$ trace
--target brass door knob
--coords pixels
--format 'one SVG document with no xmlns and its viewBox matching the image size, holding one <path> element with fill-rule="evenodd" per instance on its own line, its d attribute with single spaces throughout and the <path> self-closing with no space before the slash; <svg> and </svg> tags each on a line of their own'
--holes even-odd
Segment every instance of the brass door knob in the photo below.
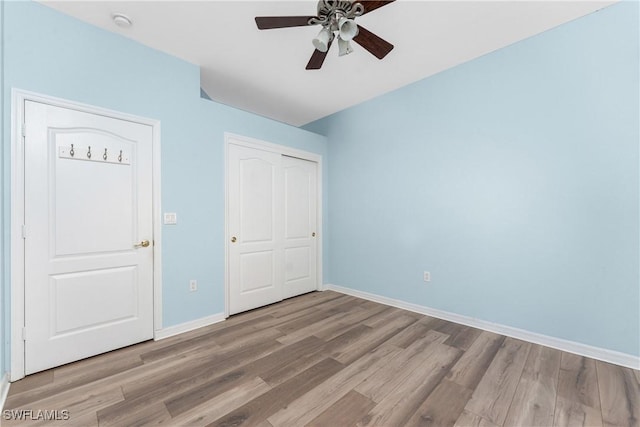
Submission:
<svg viewBox="0 0 640 427">
<path fill-rule="evenodd" d="M 149 240 L 145 240 L 139 243 L 134 245 L 134 247 L 138 248 L 141 247 L 146 247 L 150 246 L 150 244 Z"/>
<path fill-rule="evenodd" d="M 231 242 L 234 243 L 237 241 L 236 237 L 234 236 L 232 237 L 231 238 Z"/>
</svg>

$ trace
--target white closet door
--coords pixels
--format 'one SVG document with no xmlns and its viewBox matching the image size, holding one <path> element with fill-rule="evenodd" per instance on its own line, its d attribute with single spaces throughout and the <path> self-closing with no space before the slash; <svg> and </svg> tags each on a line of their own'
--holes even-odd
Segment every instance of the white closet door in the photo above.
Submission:
<svg viewBox="0 0 640 427">
<path fill-rule="evenodd" d="M 233 314 L 270 304 L 286 298 L 312 291 L 317 289 L 317 166 L 315 162 L 284 156 L 275 152 L 261 150 L 233 144 L 228 145 L 228 215 L 227 219 L 228 239 L 229 313 Z"/>
<path fill-rule="evenodd" d="M 284 258 L 285 266 L 282 296 L 286 298 L 312 291 L 317 289 L 317 180 L 317 163 L 293 157 L 283 156 L 282 161 L 284 180 Z"/>
<path fill-rule="evenodd" d="M 25 102 L 26 135 L 25 142 L 25 374 L 32 373 L 152 338 L 153 332 L 152 142 L 152 128 L 146 125 L 30 101 Z"/>
<path fill-rule="evenodd" d="M 281 163 L 281 155 L 273 153 L 230 144 L 228 152 L 228 204 L 228 229 L 230 238 L 229 249 L 230 315 L 280 301 L 283 277 L 282 261 L 282 207 L 283 193 Z"/>
</svg>

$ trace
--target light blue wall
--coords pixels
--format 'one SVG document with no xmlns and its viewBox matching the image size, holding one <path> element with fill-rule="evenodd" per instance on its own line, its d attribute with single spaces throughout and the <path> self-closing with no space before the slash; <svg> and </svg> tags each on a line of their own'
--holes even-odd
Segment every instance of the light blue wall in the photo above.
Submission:
<svg viewBox="0 0 640 427">
<path fill-rule="evenodd" d="M 224 184 L 223 133 L 227 131 L 326 155 L 327 138 L 200 98 L 200 80 L 198 67 L 71 18 L 39 4 L 30 2 L 6 2 L 3 29 L 5 41 L 4 119 L 9 122 L 11 87 L 63 98 L 160 120 L 162 129 L 162 210 L 178 213 L 178 226 L 163 226 L 163 322 L 165 327 L 223 312 L 224 306 Z M 10 214 L 10 184 L 9 180 L 10 128 L 3 126 L 4 180 L 4 217 Z M 5 301 L 9 301 L 8 268 L 3 275 Z M 188 292 L 188 279 L 198 279 L 198 292 Z M 8 339 L 10 326 L 5 318 L 5 355 L 9 354 Z M 3 230 L 9 237 L 10 224 L 6 219 Z M 9 239 L 3 239 L 5 251 L 9 248 Z"/>
<path fill-rule="evenodd" d="M 329 136 L 330 260 L 331 280 L 335 284 L 632 355 L 640 355 L 639 234 L 639 15 L 637 2 L 626 1 L 306 126 Z M 422 280 L 423 270 L 430 270 L 433 282 L 425 284 Z"/>
</svg>

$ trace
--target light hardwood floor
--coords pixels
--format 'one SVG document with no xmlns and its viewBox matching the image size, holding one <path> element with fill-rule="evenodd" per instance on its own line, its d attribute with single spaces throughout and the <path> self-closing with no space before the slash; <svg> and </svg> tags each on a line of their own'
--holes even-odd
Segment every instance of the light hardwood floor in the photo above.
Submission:
<svg viewBox="0 0 640 427">
<path fill-rule="evenodd" d="M 5 410 L 44 410 L 68 411 L 70 420 L 51 423 L 4 421 L 3 425 L 139 426 L 144 425 L 195 426 L 416 426 L 640 426 L 640 372 L 333 292 L 316 292 L 232 317 L 227 321 L 157 342 L 146 342 L 30 376 L 11 385 Z"/>
</svg>

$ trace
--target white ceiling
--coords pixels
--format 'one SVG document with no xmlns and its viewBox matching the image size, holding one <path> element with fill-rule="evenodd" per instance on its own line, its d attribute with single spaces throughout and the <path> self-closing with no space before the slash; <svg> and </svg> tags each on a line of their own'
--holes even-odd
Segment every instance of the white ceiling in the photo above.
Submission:
<svg viewBox="0 0 640 427">
<path fill-rule="evenodd" d="M 44 4 L 77 18 L 200 66 L 202 87 L 213 100 L 296 126 L 305 124 L 498 49 L 600 9 L 617 1 L 522 0 L 500 1 L 421 1 L 399 0 L 356 19 L 358 23 L 393 44 L 395 48 L 385 59 L 379 60 L 355 43 L 352 55 L 338 57 L 336 45 L 330 50 L 321 70 L 307 71 L 305 67 L 314 49 L 311 42 L 319 30 L 317 26 L 258 31 L 254 20 L 255 16 L 315 15 L 317 2 L 312 0 L 286 1 L 45 1 Z M 117 11 L 132 17 L 134 24 L 130 29 L 121 29 L 112 22 L 111 15 Z"/>
</svg>

